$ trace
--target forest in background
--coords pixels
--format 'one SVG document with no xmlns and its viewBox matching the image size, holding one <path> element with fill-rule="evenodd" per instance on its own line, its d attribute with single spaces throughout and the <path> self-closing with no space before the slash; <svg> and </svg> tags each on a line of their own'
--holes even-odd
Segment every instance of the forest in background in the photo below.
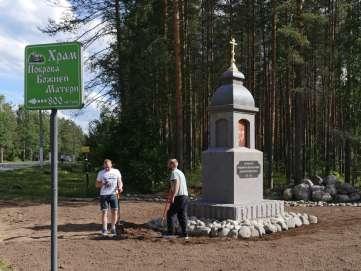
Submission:
<svg viewBox="0 0 361 271">
<path fill-rule="evenodd" d="M 207 108 L 223 71 L 227 68 L 229 61 L 229 41 L 233 36 L 238 43 L 236 50 L 236 60 L 239 70 L 245 74 L 245 84 L 254 96 L 256 105 L 261 109 L 256 118 L 256 147 L 264 152 L 265 166 L 265 188 L 272 188 L 274 178 L 281 176 L 285 180 L 298 182 L 305 176 L 326 175 L 332 172 L 343 176 L 346 182 L 357 182 L 360 175 L 361 129 L 359 122 L 361 115 L 361 2 L 353 0 L 285 0 L 281 1 L 219 0 L 147 0 L 141 1 L 119 0 L 70 0 L 71 12 L 65 13 L 61 22 L 50 21 L 42 30 L 50 35 L 66 32 L 72 32 L 76 40 L 81 41 L 85 48 L 90 48 L 95 42 L 103 41 L 103 47 L 87 56 L 86 63 L 89 71 L 95 76 L 85 84 L 87 92 L 97 94 L 88 97 L 88 103 L 98 102 L 102 110 L 101 119 L 90 123 L 88 142 L 92 151 L 90 158 L 95 165 L 99 165 L 104 157 L 112 158 L 121 169 L 129 186 L 145 191 L 157 190 L 165 177 L 166 158 L 177 157 L 181 162 L 181 166 L 188 174 L 200 170 L 202 152 L 208 145 L 208 119 Z"/>
<path fill-rule="evenodd" d="M 40 123 L 42 120 L 44 159 L 49 159 L 50 145 L 50 114 L 46 111 L 33 111 L 25 110 L 23 106 L 20 106 L 16 109 L 10 104 L 6 102 L 4 97 L 0 95 L 0 163 L 7 161 L 34 161 L 39 160 L 40 138 Z M 59 142 L 59 154 L 77 158 L 79 157 L 81 147 L 85 141 L 85 136 L 81 128 L 71 120 L 59 118 L 59 134 L 58 138 Z M 42 115 L 40 120 L 40 114 Z"/>
</svg>

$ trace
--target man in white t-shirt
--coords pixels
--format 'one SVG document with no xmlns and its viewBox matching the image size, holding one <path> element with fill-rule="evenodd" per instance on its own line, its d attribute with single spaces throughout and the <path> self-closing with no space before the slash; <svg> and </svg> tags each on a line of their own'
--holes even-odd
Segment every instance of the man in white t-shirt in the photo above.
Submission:
<svg viewBox="0 0 361 271">
<path fill-rule="evenodd" d="M 178 169 L 178 161 L 175 159 L 170 159 L 168 162 L 168 166 L 171 171 L 171 175 L 169 179 L 170 183 L 170 206 L 167 213 L 167 232 L 165 235 L 174 235 L 174 219 L 176 215 L 182 230 L 182 235 L 187 241 L 188 237 L 187 228 L 187 224 L 188 216 L 187 218 L 188 196 L 188 191 L 185 176 L 182 171 Z"/>
<path fill-rule="evenodd" d="M 115 227 L 117 219 L 118 204 L 118 200 L 117 195 L 123 191 L 123 185 L 120 173 L 118 169 L 112 168 L 112 161 L 106 158 L 103 165 L 104 169 L 99 172 L 97 176 L 96 185 L 97 188 L 100 188 L 100 202 L 102 214 L 102 233 L 104 236 L 108 234 L 107 225 L 107 212 L 110 205 L 111 211 L 111 235 L 116 237 L 116 229 Z"/>
</svg>

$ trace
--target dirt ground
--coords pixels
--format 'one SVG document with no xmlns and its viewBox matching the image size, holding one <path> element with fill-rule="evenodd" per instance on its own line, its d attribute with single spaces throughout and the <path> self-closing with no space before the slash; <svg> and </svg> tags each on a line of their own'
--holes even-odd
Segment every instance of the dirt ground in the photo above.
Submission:
<svg viewBox="0 0 361 271">
<path fill-rule="evenodd" d="M 143 224 L 150 219 L 161 215 L 163 204 L 157 203 L 123 201 L 121 208 L 125 228 L 122 236 L 115 239 L 99 237 L 99 208 L 97 202 L 61 202 L 59 209 L 59 270 L 288 270 L 361 270 L 361 208 L 353 207 L 331 207 L 291 208 L 290 210 L 310 213 L 319 217 L 319 224 L 307 226 L 255 240 L 240 240 L 194 237 L 188 242 L 181 239 L 161 239 L 159 233 L 146 228 Z M 15 270 L 50 270 L 50 206 L 46 204 L 26 203 L 0 202 L 0 259 L 10 263 Z"/>
</svg>

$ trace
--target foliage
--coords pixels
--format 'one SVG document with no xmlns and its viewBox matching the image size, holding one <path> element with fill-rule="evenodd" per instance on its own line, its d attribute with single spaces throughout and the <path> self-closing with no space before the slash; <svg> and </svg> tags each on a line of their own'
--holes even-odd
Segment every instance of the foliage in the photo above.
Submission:
<svg viewBox="0 0 361 271">
<path fill-rule="evenodd" d="M 40 142 L 39 138 L 40 128 L 40 116 L 38 111 L 32 111 L 26 110 L 23 106 L 19 106 L 16 110 L 0 96 L 0 147 L 3 151 L 4 156 L 4 160 L 8 161 L 27 160 L 38 160 Z M 66 119 L 60 118 L 58 122 L 59 144 L 59 153 L 61 154 L 79 157 L 81 145 L 84 145 L 85 136 L 81 128 L 72 121 Z M 47 158 L 50 151 L 50 131 L 49 127 L 50 123 L 50 116 L 48 112 L 42 112 L 43 131 L 44 143 L 44 157 Z"/>
<path fill-rule="evenodd" d="M 208 116 L 207 109 L 211 97 L 219 83 L 219 77 L 229 64 L 229 41 L 232 35 L 239 42 L 236 51 L 238 68 L 245 74 L 245 86 L 250 89 L 260 110 L 256 117 L 256 147 L 266 152 L 268 176 L 272 176 L 272 168 L 276 172 L 273 176 L 277 182 L 289 181 L 303 176 L 338 171 L 349 181 L 351 171 L 353 179 L 357 179 L 361 153 L 359 120 L 361 116 L 360 106 L 361 54 L 360 44 L 361 10 L 359 1 L 244 1 L 197 0 L 193 1 L 180 1 L 182 97 L 183 153 L 182 168 L 191 175 L 197 173 L 202 151 L 208 147 Z M 100 120 L 91 123 L 88 143 L 94 152 L 90 156 L 94 165 L 99 165 L 104 157 L 112 158 L 122 171 L 129 186 L 142 191 L 158 190 L 166 174 L 165 165 L 167 158 L 175 156 L 177 128 L 176 103 L 181 101 L 176 94 L 176 60 L 174 46 L 175 39 L 173 1 L 118 1 L 90 1 L 72 0 L 75 18 L 64 20 L 57 24 L 53 21 L 48 25 L 47 32 L 53 35 L 98 22 L 97 27 L 78 37 L 86 46 L 103 36 L 108 37 L 105 48 L 89 58 L 90 66 L 96 74 L 88 84 L 88 88 L 112 99 L 115 109 L 103 103 L 104 109 Z"/>
<path fill-rule="evenodd" d="M 0 271 L 9 271 L 13 270 L 10 265 L 9 265 L 0 259 Z"/>
<path fill-rule="evenodd" d="M 0 171 L 0 198 L 5 200 L 8 199 L 21 199 L 28 200 L 49 201 L 51 196 L 50 168 L 47 166 L 42 169 L 38 167 L 6 171 Z M 86 178 L 83 170 L 84 166 L 80 163 L 75 164 L 59 164 L 58 190 L 60 197 L 94 197 L 98 194 L 94 184 L 95 183 L 96 173 L 95 171 L 90 172 L 89 177 L 90 180 L 88 189 L 86 189 Z"/>
</svg>

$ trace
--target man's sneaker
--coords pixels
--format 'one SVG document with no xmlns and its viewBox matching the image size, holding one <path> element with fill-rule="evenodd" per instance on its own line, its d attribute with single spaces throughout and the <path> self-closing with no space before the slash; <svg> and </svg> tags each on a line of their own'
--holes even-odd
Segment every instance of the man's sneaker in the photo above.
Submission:
<svg viewBox="0 0 361 271">
<path fill-rule="evenodd" d="M 108 231 L 106 229 L 102 229 L 101 232 L 102 236 L 107 236 L 108 235 Z"/>
<path fill-rule="evenodd" d="M 110 236 L 114 236 L 113 237 L 117 236 L 117 231 L 115 229 L 111 229 L 110 232 Z"/>
<path fill-rule="evenodd" d="M 114 229 L 111 229 L 110 235 L 114 237 L 118 236 L 117 235 L 115 227 Z"/>
</svg>

